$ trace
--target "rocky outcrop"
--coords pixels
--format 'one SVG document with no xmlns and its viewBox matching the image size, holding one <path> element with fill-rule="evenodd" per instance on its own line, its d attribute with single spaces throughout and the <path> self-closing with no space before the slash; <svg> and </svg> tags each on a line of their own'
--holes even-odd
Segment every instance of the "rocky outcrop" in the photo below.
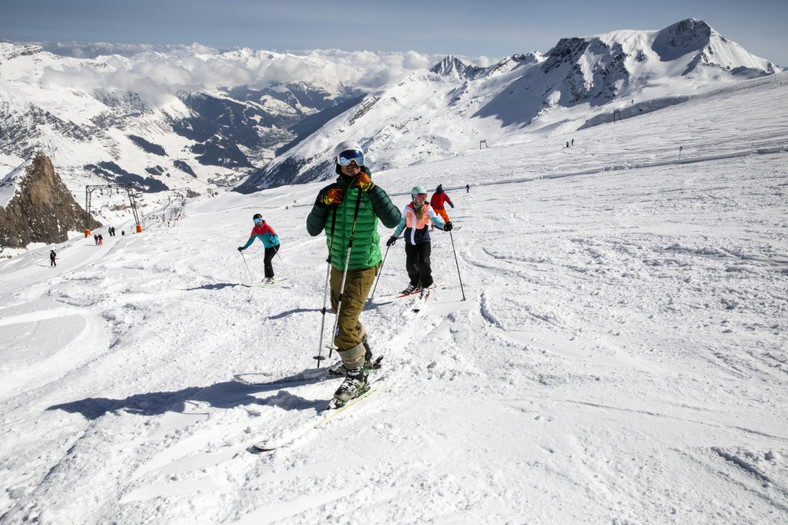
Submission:
<svg viewBox="0 0 788 525">
<path fill-rule="evenodd" d="M 91 216 L 86 220 L 86 212 L 78 205 L 65 185 L 55 171 L 51 161 L 47 156 L 38 152 L 30 165 L 26 169 L 26 173 L 17 183 L 16 191 L 5 208 L 0 207 L 0 247 L 23 247 L 32 242 L 55 243 L 67 240 L 69 231 L 82 231 L 87 227 L 92 229 L 102 225 Z"/>
</svg>

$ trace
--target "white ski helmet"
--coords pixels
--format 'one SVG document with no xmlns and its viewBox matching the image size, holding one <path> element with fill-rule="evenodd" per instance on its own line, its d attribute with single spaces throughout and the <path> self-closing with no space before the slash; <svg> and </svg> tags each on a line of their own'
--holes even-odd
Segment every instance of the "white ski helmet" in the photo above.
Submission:
<svg viewBox="0 0 788 525">
<path fill-rule="evenodd" d="M 428 193 L 425 187 L 419 185 L 412 188 L 411 193 L 411 195 L 424 194 Z"/>
<path fill-rule="evenodd" d="M 358 165 L 363 165 L 363 150 L 360 145 L 355 142 L 351 141 L 342 141 L 335 147 L 333 153 L 333 157 L 335 164 L 339 164 L 340 159 L 339 157 L 343 152 L 350 151 L 355 151 L 361 153 L 362 163 Z"/>
</svg>

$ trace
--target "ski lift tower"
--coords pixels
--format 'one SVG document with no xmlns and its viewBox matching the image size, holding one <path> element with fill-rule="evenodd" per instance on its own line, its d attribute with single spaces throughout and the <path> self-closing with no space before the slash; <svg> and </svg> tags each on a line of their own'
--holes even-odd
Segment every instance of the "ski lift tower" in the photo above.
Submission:
<svg viewBox="0 0 788 525">
<path fill-rule="evenodd" d="M 114 190 L 119 194 L 122 190 L 126 191 L 133 214 L 136 226 L 136 232 L 141 234 L 142 230 L 140 222 L 133 191 L 132 184 L 106 184 L 104 185 L 86 185 L 86 200 L 85 237 L 91 236 L 90 227 L 90 210 L 92 198 L 92 193 L 97 190 L 102 194 L 105 189 L 110 193 Z"/>
</svg>

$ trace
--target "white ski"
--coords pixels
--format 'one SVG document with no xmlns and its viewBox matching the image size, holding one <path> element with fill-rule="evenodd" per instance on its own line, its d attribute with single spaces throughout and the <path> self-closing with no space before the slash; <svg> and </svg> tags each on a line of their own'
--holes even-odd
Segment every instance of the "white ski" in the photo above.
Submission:
<svg viewBox="0 0 788 525">
<path fill-rule="evenodd" d="M 364 400 L 379 389 L 381 385 L 377 383 L 385 379 L 385 375 L 370 382 L 367 390 L 362 394 L 348 401 L 342 406 L 335 408 L 331 408 L 331 403 L 324 409 L 294 428 L 286 431 L 279 436 L 255 443 L 253 446 L 256 450 L 265 452 L 272 451 L 290 446 L 300 439 L 324 425 L 343 413 L 349 408 Z"/>
<path fill-rule="evenodd" d="M 417 300 L 416 305 L 412 309 L 412 311 L 418 313 L 423 308 L 430 296 L 430 288 L 424 289 L 422 294 Z"/>
<path fill-rule="evenodd" d="M 267 281 L 263 281 L 253 284 L 256 286 L 265 288 L 266 287 L 273 286 L 287 280 L 287 278 L 282 278 L 280 279 L 274 279 L 276 280 L 265 282 Z"/>
</svg>

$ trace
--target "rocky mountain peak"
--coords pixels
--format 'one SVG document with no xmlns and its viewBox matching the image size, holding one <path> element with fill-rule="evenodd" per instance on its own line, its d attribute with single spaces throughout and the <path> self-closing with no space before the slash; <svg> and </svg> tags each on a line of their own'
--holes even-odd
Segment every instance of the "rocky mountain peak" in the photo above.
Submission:
<svg viewBox="0 0 788 525">
<path fill-rule="evenodd" d="M 462 80 L 471 79 L 475 78 L 484 73 L 487 69 L 480 67 L 466 64 L 458 58 L 452 55 L 448 55 L 432 67 L 430 71 L 439 75 Z"/>
<path fill-rule="evenodd" d="M 700 51 L 710 44 L 712 34 L 716 32 L 705 22 L 691 18 L 679 22 L 659 31 L 652 45 L 652 50 L 657 53 L 662 61 L 674 60 L 693 51 Z"/>
<path fill-rule="evenodd" d="M 32 242 L 55 243 L 67 240 L 69 231 L 82 231 L 86 225 L 86 213 L 76 202 L 66 186 L 56 172 L 50 158 L 38 151 L 22 177 L 15 181 L 16 191 L 5 208 L 0 207 L 0 247 L 23 247 Z M 101 226 L 93 217 L 89 217 L 87 227 L 94 228 Z"/>
</svg>

